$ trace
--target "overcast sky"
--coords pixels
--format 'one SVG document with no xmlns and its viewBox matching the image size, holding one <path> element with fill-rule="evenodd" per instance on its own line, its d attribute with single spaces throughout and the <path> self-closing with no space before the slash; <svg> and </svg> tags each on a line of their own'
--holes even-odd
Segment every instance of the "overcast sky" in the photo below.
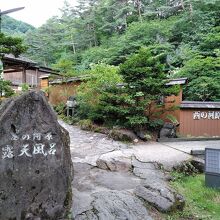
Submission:
<svg viewBox="0 0 220 220">
<path fill-rule="evenodd" d="M 49 18 L 55 15 L 59 15 L 59 8 L 62 8 L 64 0 L 0 0 L 0 8 L 2 11 L 14 8 L 21 7 L 26 7 L 23 10 L 11 13 L 10 16 L 14 18 L 28 23 L 36 27 L 38 27 L 45 23 Z M 68 0 L 69 3 L 73 5 L 76 4 L 77 0 Z"/>
</svg>

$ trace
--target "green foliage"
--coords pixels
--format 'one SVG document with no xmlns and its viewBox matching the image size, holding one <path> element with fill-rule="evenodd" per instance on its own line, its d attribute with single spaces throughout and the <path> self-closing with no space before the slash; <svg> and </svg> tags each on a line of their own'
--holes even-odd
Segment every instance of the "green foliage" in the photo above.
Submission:
<svg viewBox="0 0 220 220">
<path fill-rule="evenodd" d="M 169 114 L 165 116 L 167 117 L 166 118 L 170 120 L 171 122 L 172 123 L 176 125 L 180 124 L 179 123 L 179 121 L 175 118 L 177 117 L 172 116 L 174 115 Z"/>
<path fill-rule="evenodd" d="M 6 81 L 1 78 L 0 79 L 0 97 L 9 97 L 13 95 L 14 93 L 14 92 L 11 87 L 10 88 L 11 83 L 10 81 Z"/>
<path fill-rule="evenodd" d="M 68 116 L 67 116 L 63 114 L 62 114 L 58 116 L 60 117 L 58 118 L 60 118 L 65 122 L 70 125 L 73 125 L 79 122 L 80 119 L 76 117 Z"/>
<path fill-rule="evenodd" d="M 108 90 L 106 90 L 101 100 L 102 112 L 105 117 L 105 121 L 113 123 L 115 125 L 122 125 L 134 129 L 151 128 L 155 128 L 159 126 L 163 123 L 161 119 L 156 118 L 152 110 L 158 107 L 157 103 L 161 96 L 168 95 L 168 93 L 177 93 L 176 88 L 172 89 L 166 87 L 166 60 L 169 50 L 166 46 L 160 46 L 156 45 L 156 46 L 145 48 L 141 48 L 138 53 L 130 57 L 125 63 L 120 66 L 119 74 L 121 74 L 124 80 L 124 84 L 123 87 L 113 87 Z"/>
<path fill-rule="evenodd" d="M 171 77 L 188 77 L 189 81 L 188 86 L 184 90 L 184 99 L 208 101 L 219 100 L 219 87 L 217 82 L 219 81 L 220 33 L 220 0 L 157 0 L 153 1 L 145 0 L 80 0 L 77 6 L 72 7 L 66 1 L 62 9 L 60 17 L 54 17 L 50 19 L 41 27 L 35 30 L 29 31 L 26 36 L 25 40 L 29 48 L 26 54 L 31 58 L 39 62 L 44 65 L 50 65 L 54 64 L 59 71 L 65 73 L 67 77 L 73 74 L 84 74 L 86 70 L 90 69 L 91 64 L 95 64 L 104 63 L 118 66 L 138 52 L 141 47 L 149 47 L 156 44 L 165 50 L 169 52 L 166 56 L 159 52 L 160 56 L 159 61 L 151 68 L 161 69 Z M 141 97 L 139 92 L 142 92 L 143 86 L 151 95 L 154 88 L 154 95 L 159 91 L 156 87 L 160 88 L 159 81 L 151 81 L 151 79 L 146 79 L 141 83 L 137 83 L 133 90 L 125 91 L 112 88 L 112 102 L 116 102 L 117 95 L 120 94 L 120 98 L 124 99 L 124 106 L 130 106 L 129 102 L 134 102 L 134 93 L 137 92 L 136 96 Z M 147 123 L 143 118 L 132 118 L 128 123 L 134 125 L 141 122 Z M 149 73 L 151 69 L 138 67 L 134 75 L 140 75 L 144 72 Z M 123 124 L 126 114 L 131 110 L 125 109 L 120 110 L 115 109 L 114 114 L 123 113 Z M 132 75 L 133 67 L 127 61 L 126 65 L 130 65 L 130 69 L 128 72 L 128 78 Z M 151 124 L 155 127 L 162 122 L 155 119 Z M 156 100 L 160 92 L 154 97 L 146 97 L 150 99 Z M 130 77 L 131 81 L 137 79 Z M 111 91 L 105 91 L 107 95 Z M 105 98 L 103 98 L 103 106 L 105 102 Z M 135 60 L 131 61 L 136 65 Z M 123 65 L 121 74 L 123 75 Z"/>
<path fill-rule="evenodd" d="M 85 120 L 80 120 L 78 123 L 79 125 L 82 130 L 87 130 L 92 131 L 93 129 L 93 122 L 89 119 L 83 119 Z"/>
<path fill-rule="evenodd" d="M 33 31 L 35 28 L 29 24 L 26 23 L 12 18 L 12 17 L 5 15 L 3 15 L 2 18 L 2 26 L 1 28 L 3 33 L 10 35 L 17 36 L 21 36 L 19 37 L 25 36 L 23 35 L 29 31 Z"/>
<path fill-rule="evenodd" d="M 186 95 L 189 100 L 208 101 L 215 101 L 220 100 L 220 83 L 219 85 L 220 76 L 216 77 L 212 77 L 202 76 L 195 79 L 188 83 L 187 90 L 188 91 L 184 90 Z"/>
<path fill-rule="evenodd" d="M 22 91 L 23 92 L 25 92 L 29 90 L 29 85 L 25 83 L 21 85 Z"/>
<path fill-rule="evenodd" d="M 180 180 L 186 176 L 194 176 L 199 173 L 199 170 L 195 167 L 191 161 L 186 161 L 175 168 L 175 172 L 172 174 L 174 174 L 174 178 Z"/>
<path fill-rule="evenodd" d="M 209 57 L 211 56 L 206 57 L 199 55 L 198 55 L 193 58 L 185 63 L 185 66 L 181 69 L 180 70 L 177 75 L 183 77 L 181 76 L 187 77 L 189 81 L 188 85 L 184 88 L 184 91 L 185 99 L 199 101 L 212 101 L 219 100 L 220 98 L 220 85 L 219 87 L 220 73 L 219 69 L 220 63 L 220 57 Z"/>
<path fill-rule="evenodd" d="M 76 72 L 74 68 L 74 64 L 73 61 L 65 57 L 61 57 L 56 64 L 52 65 L 52 66 L 55 70 L 59 71 L 62 76 L 63 76 L 64 80 L 68 79 L 68 78 L 76 75 Z"/>
<path fill-rule="evenodd" d="M 172 220 L 179 219 L 207 219 L 218 220 L 220 215 L 219 203 L 220 201 L 220 190 L 205 187 L 205 179 L 204 175 L 197 175 L 195 176 L 183 176 L 180 178 L 176 178 L 176 180 L 175 181 L 171 183 L 173 187 L 175 187 L 178 192 L 183 195 L 186 201 L 186 205 L 183 211 L 171 214 L 166 218 Z"/>
<path fill-rule="evenodd" d="M 59 105 L 54 106 L 54 110 L 56 111 L 58 115 L 64 115 L 66 110 L 66 104 L 61 102 L 62 103 L 57 104 Z"/>
<path fill-rule="evenodd" d="M 13 37 L 7 36 L 2 33 L 0 33 L 0 56 L 3 56 L 3 54 L 9 54 L 11 53 L 17 56 L 22 53 L 26 51 L 27 47 L 23 45 L 23 43 L 22 39 L 17 37 Z"/>
<path fill-rule="evenodd" d="M 87 72 L 90 78 L 79 86 L 77 100 L 78 98 L 79 109 L 77 110 L 79 115 L 83 118 L 87 118 L 92 119 L 94 120 L 99 118 L 99 114 L 97 110 L 99 107 L 100 98 L 102 95 L 104 90 L 120 82 L 121 82 L 121 78 L 118 74 L 118 68 L 116 67 L 104 64 L 100 64 L 96 65 L 93 65 L 91 70 Z"/>
<path fill-rule="evenodd" d="M 163 43 L 167 41 L 169 37 L 169 31 L 174 20 L 171 19 L 167 20 L 146 21 L 141 23 L 137 22 L 130 24 L 123 35 L 117 36 L 119 35 L 113 36 L 107 40 L 100 46 L 91 48 L 82 53 L 82 59 L 81 61 L 86 69 L 90 63 L 97 63 L 101 61 L 113 65 L 117 65 L 124 62 L 128 56 L 134 53 L 138 50 L 143 46 L 148 46 L 155 43 Z"/>
</svg>

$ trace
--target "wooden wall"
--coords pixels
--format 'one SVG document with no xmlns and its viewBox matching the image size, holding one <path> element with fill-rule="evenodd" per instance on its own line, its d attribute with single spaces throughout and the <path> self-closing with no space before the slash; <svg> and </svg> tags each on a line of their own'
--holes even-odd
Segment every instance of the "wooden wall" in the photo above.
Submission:
<svg viewBox="0 0 220 220">
<path fill-rule="evenodd" d="M 155 109 L 156 112 L 159 111 L 165 112 L 164 113 L 160 115 L 160 118 L 167 122 L 171 122 L 170 121 L 167 117 L 167 115 L 172 115 L 179 123 L 180 121 L 180 107 L 182 100 L 182 87 L 180 87 L 180 91 L 179 94 L 175 95 L 170 95 L 172 96 L 165 97 L 164 102 L 164 107 L 157 110 Z"/>
<path fill-rule="evenodd" d="M 40 81 L 40 89 L 42 89 L 43 90 L 48 88 L 49 86 L 49 82 L 48 78 L 42 78 Z"/>
<path fill-rule="evenodd" d="M 179 131 L 180 129 L 180 134 L 184 136 L 190 136 L 197 137 L 202 136 L 209 137 L 216 136 L 220 136 L 220 109 L 201 109 L 195 108 L 197 109 L 181 109 L 180 114 L 181 114 L 180 121 L 180 126 Z M 202 113 L 206 117 L 202 117 L 194 119 L 194 113 L 198 113 L 198 112 Z M 208 116 L 209 113 L 213 114 L 214 111 L 214 119 L 209 117 Z"/>
<path fill-rule="evenodd" d="M 52 105 L 56 105 L 60 103 L 66 103 L 67 100 L 69 96 L 72 96 L 76 94 L 76 90 L 79 85 L 80 85 L 81 81 L 74 81 L 76 82 L 72 82 L 65 84 L 67 83 L 59 84 L 55 84 L 50 86 L 49 89 L 49 101 Z"/>
<path fill-rule="evenodd" d="M 7 80 L 11 81 L 13 85 L 15 85 L 19 86 L 25 83 L 26 83 L 31 87 L 39 87 L 40 80 L 39 77 L 46 73 L 36 70 L 26 70 L 26 82 L 23 81 L 23 74 L 22 72 L 18 72 L 4 73 L 4 79 Z"/>
</svg>

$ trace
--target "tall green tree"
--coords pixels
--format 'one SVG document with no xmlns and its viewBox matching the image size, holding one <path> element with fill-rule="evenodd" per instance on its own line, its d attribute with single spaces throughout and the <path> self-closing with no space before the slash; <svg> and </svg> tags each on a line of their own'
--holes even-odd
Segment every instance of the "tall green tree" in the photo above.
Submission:
<svg viewBox="0 0 220 220">
<path fill-rule="evenodd" d="M 167 65 L 166 61 L 169 50 L 166 46 L 159 46 L 157 45 L 152 47 L 141 48 L 138 53 L 132 56 L 124 63 L 120 67 L 119 75 L 120 73 L 122 75 L 124 82 L 123 87 L 117 88 L 115 86 L 111 92 L 106 94 L 102 101 L 102 107 L 106 121 L 110 121 L 137 130 L 155 127 L 161 124 L 163 122 L 157 118 L 154 111 L 151 111 L 156 108 L 161 97 L 170 94 L 175 94 L 179 91 L 177 87 L 168 88 L 164 85 L 166 84 Z"/>
<path fill-rule="evenodd" d="M 15 55 L 16 56 L 17 56 L 22 53 L 26 51 L 27 47 L 23 45 L 23 40 L 20 38 L 16 37 L 6 36 L 5 34 L 1 33 L 0 34 L 0 54 L 1 58 L 4 54 L 10 54 L 10 53 Z"/>
<path fill-rule="evenodd" d="M 22 39 L 17 37 L 13 37 L 7 36 L 2 33 L 0 33 L 0 65 L 1 63 L 0 72 L 0 97 L 4 96 L 6 97 L 10 96 L 14 93 L 10 86 L 12 84 L 8 81 L 3 80 L 2 76 L 3 68 L 2 62 L 1 60 L 5 54 L 13 54 L 16 56 L 17 56 L 22 53 L 27 49 L 23 44 Z"/>
</svg>

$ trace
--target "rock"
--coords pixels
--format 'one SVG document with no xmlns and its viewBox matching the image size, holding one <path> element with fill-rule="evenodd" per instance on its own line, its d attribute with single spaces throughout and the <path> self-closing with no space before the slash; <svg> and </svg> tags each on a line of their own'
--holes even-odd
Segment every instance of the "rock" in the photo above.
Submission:
<svg viewBox="0 0 220 220">
<path fill-rule="evenodd" d="M 102 191 L 93 194 L 94 200 L 91 204 L 93 208 L 77 216 L 76 216 L 75 220 L 83 220 L 81 219 L 93 220 L 97 219 L 102 220 L 116 220 L 116 219 L 120 220 L 124 219 L 131 220 L 152 220 L 151 216 L 149 214 L 141 201 L 129 192 L 113 191 Z"/>
<path fill-rule="evenodd" d="M 114 140 L 119 141 L 124 141 L 133 142 L 136 138 L 137 140 L 137 136 L 131 131 L 126 129 L 113 129 L 109 132 L 109 136 Z"/>
<path fill-rule="evenodd" d="M 150 134 L 145 130 L 136 130 L 135 133 L 137 136 L 138 137 L 142 140 L 145 141 L 151 140 L 152 138 Z"/>
<path fill-rule="evenodd" d="M 156 208 L 160 211 L 163 212 L 167 212 L 179 210 L 183 210 L 183 208 L 185 204 L 184 198 L 180 195 L 175 192 L 169 187 L 165 181 L 159 179 L 149 178 L 150 179 L 146 179 L 142 185 L 137 186 L 134 193 L 139 197 L 146 201 L 148 203 Z"/>
<path fill-rule="evenodd" d="M 42 92 L 30 92 L 9 100 L 4 103 L 0 106 L 0 180 L 0 218 L 5 220 L 14 219 L 18 220 L 23 219 L 60 219 L 65 218 L 71 208 L 72 192 L 71 188 L 72 176 L 72 166 L 70 152 L 68 132 L 58 124 L 55 114 L 50 107 Z"/>
<path fill-rule="evenodd" d="M 165 179 L 164 173 L 159 169 L 158 168 L 156 163 L 148 162 L 142 162 L 138 160 L 134 157 L 132 157 L 132 163 L 133 171 L 134 175 L 135 175 L 143 179 L 149 178 L 154 179 Z"/>
<path fill-rule="evenodd" d="M 138 143 L 140 141 L 138 139 L 134 139 L 133 141 L 134 143 Z"/>
<path fill-rule="evenodd" d="M 122 171 L 126 172 L 131 170 L 132 169 L 131 162 L 131 156 L 133 152 L 134 151 L 128 151 L 128 153 L 126 154 L 119 150 L 120 151 L 114 151 L 103 155 L 99 157 L 99 158 L 96 162 L 97 167 L 103 169 L 113 171 Z"/>
<path fill-rule="evenodd" d="M 176 126 L 174 124 L 170 123 L 166 123 L 168 122 L 164 123 L 163 127 L 160 132 L 160 138 L 174 138 L 178 137 L 176 135 Z"/>
<path fill-rule="evenodd" d="M 168 186 L 167 182 L 168 176 L 164 174 L 160 168 L 159 170 L 159 164 L 150 162 L 142 162 L 138 160 L 134 157 L 132 157 L 132 161 L 133 173 L 137 176 L 143 179 L 142 183 L 138 186 L 137 185 L 134 191 L 135 195 L 141 198 L 146 202 L 158 209 L 159 211 L 163 212 L 167 212 L 172 211 L 177 209 L 182 210 L 184 206 L 184 200 L 182 196 L 178 194 Z"/>
</svg>

